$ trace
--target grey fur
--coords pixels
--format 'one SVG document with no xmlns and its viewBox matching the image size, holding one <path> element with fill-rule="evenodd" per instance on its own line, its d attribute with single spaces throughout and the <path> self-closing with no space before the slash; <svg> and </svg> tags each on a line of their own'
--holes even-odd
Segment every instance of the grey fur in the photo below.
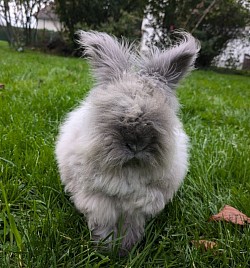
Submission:
<svg viewBox="0 0 250 268">
<path fill-rule="evenodd" d="M 77 209 L 85 215 L 94 240 L 98 241 L 104 239 L 112 232 L 116 239 L 119 233 L 118 222 L 123 218 L 123 225 L 120 231 L 123 236 L 122 243 L 122 250 L 128 251 L 143 236 L 145 221 L 160 212 L 171 199 L 179 187 L 185 176 L 188 164 L 188 139 L 178 118 L 178 101 L 173 90 L 181 78 L 193 68 L 193 64 L 199 49 L 198 44 L 192 36 L 186 33 L 184 40 L 180 44 L 165 51 L 154 50 L 146 57 L 135 51 L 124 41 L 120 44 L 117 39 L 104 33 L 81 31 L 79 43 L 84 46 L 93 70 L 96 81 L 95 86 L 81 105 L 69 114 L 61 127 L 56 146 L 56 156 L 62 181 Z"/>
</svg>

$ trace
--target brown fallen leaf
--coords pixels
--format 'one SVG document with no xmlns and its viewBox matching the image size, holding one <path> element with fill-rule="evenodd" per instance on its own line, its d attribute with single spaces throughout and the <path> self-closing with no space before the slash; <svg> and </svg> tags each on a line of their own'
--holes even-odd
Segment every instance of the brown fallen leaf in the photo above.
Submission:
<svg viewBox="0 0 250 268">
<path fill-rule="evenodd" d="M 0 83 L 0 89 L 4 89 L 5 86 L 3 86 L 5 85 Z"/>
<path fill-rule="evenodd" d="M 192 240 L 191 243 L 197 248 L 206 249 L 204 250 L 209 250 L 214 248 L 217 247 L 217 243 L 212 241 L 206 240 Z"/>
<path fill-rule="evenodd" d="M 213 221 L 220 221 L 225 220 L 225 221 L 240 225 L 244 225 L 246 223 L 250 223 L 250 218 L 238 210 L 228 205 L 225 205 L 225 206 L 218 214 L 211 216 L 210 220 Z"/>
</svg>

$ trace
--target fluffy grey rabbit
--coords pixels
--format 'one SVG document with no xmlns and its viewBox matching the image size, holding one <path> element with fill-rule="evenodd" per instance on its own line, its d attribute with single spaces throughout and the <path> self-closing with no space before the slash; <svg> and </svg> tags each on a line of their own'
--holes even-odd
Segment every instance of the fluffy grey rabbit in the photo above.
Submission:
<svg viewBox="0 0 250 268">
<path fill-rule="evenodd" d="M 184 33 L 183 40 L 169 49 L 161 51 L 154 48 L 146 57 L 135 50 L 124 41 L 119 43 L 117 39 L 105 33 L 79 31 L 79 43 L 83 47 L 91 65 L 96 82 L 94 87 L 79 107 L 69 113 L 61 127 L 56 146 L 56 155 L 62 182 L 65 186 L 65 190 L 69 193 L 76 208 L 85 215 L 93 239 L 97 242 L 106 238 L 112 232 L 114 237 L 122 236 L 121 249 L 126 252 L 138 241 L 142 238 L 146 219 L 154 216 L 164 209 L 166 203 L 170 201 L 182 182 L 187 171 L 188 159 L 188 140 L 178 116 L 179 103 L 174 92 L 177 84 L 193 67 L 199 48 L 199 44 L 190 34 Z M 122 219 L 121 233 L 118 227 Z"/>
</svg>

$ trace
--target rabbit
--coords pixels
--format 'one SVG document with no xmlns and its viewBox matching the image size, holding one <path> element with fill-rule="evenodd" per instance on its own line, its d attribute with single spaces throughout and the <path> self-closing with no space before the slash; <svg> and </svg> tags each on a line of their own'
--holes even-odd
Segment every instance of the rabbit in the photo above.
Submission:
<svg viewBox="0 0 250 268">
<path fill-rule="evenodd" d="M 180 186 L 187 172 L 188 164 L 188 138 L 178 117 L 179 103 L 176 96 L 176 88 L 180 80 L 194 68 L 194 63 L 199 50 L 199 42 L 188 33 L 184 33 L 181 41 L 175 45 L 165 50 L 154 48 L 146 55 L 142 54 L 124 40 L 119 42 L 117 38 L 101 32 L 91 31 L 79 31 L 79 43 L 84 49 L 90 63 L 95 81 L 94 86 L 87 96 L 76 109 L 70 112 L 61 126 L 56 143 L 56 157 L 62 182 L 77 210 L 85 215 L 92 238 L 97 244 L 107 238 L 107 245 L 120 236 L 121 240 L 121 250 L 128 253 L 134 245 L 142 239 L 144 233 L 146 220 L 158 214 L 173 197 Z"/>
</svg>

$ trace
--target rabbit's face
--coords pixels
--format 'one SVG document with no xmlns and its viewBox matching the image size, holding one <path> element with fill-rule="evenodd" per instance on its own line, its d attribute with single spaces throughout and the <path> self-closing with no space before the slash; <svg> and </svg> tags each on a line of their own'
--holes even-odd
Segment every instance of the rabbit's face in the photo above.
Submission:
<svg viewBox="0 0 250 268">
<path fill-rule="evenodd" d="M 95 125 L 95 129 L 98 130 L 98 135 L 102 140 L 98 149 L 98 157 L 102 162 L 106 159 L 106 164 L 114 166 L 134 165 L 149 166 L 158 166 L 164 158 L 164 154 L 167 154 L 168 143 L 171 142 L 171 122 L 174 115 L 167 102 L 165 93 L 158 89 L 149 89 L 137 82 L 128 84 L 123 82 L 122 90 L 119 85 L 112 86 L 98 93 L 99 99 L 95 99 L 94 103 L 98 110 L 98 116 Z"/>
<path fill-rule="evenodd" d="M 147 115 L 143 114 L 140 114 L 136 117 L 128 117 L 126 116 L 121 118 L 117 128 L 117 146 L 120 142 L 121 156 L 125 154 L 125 159 L 127 160 L 125 164 L 144 164 L 157 165 L 157 159 L 159 158 L 162 146 L 163 146 L 162 141 L 161 134 L 155 129 L 151 119 Z"/>
</svg>

